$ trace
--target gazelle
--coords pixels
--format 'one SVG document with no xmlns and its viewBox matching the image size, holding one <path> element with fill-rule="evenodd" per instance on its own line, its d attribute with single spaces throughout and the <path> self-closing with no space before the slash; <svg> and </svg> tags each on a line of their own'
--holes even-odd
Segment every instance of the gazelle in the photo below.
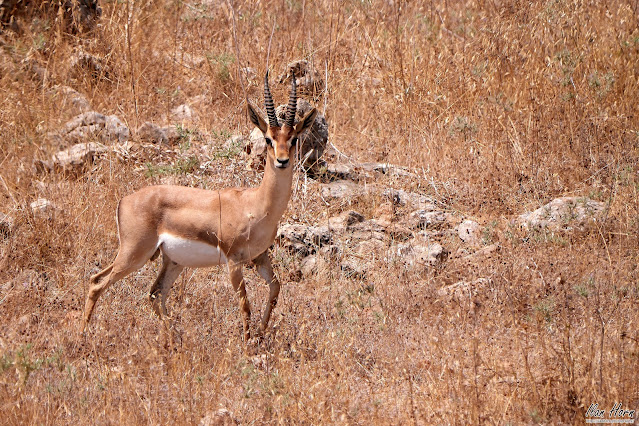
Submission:
<svg viewBox="0 0 639 426">
<path fill-rule="evenodd" d="M 267 158 L 263 178 L 259 187 L 210 190 L 166 185 L 146 187 L 121 199 L 117 207 L 116 220 L 120 245 L 116 258 L 108 267 L 91 277 L 84 313 L 84 329 L 88 324 L 96 302 L 107 287 L 140 268 L 150 259 L 154 259 L 162 252 L 161 270 L 150 291 L 151 305 L 158 316 L 166 316 L 166 299 L 174 282 L 184 267 L 198 268 L 226 264 L 232 285 L 239 297 L 239 305 L 243 320 L 244 338 L 249 339 L 250 308 L 243 278 L 242 266 L 252 261 L 269 286 L 269 300 L 265 307 L 260 327 L 260 335 L 266 330 L 272 310 L 276 305 L 281 285 L 273 272 L 268 250 L 275 238 L 279 221 L 285 210 L 291 195 L 295 153 L 298 136 L 311 126 L 318 112 L 314 108 L 295 125 L 297 98 L 295 82 L 293 78 L 284 124 L 279 125 L 270 91 L 267 72 L 265 78 L 264 93 L 268 124 L 247 100 L 248 115 L 252 123 L 262 131 L 267 143 Z"/>
</svg>

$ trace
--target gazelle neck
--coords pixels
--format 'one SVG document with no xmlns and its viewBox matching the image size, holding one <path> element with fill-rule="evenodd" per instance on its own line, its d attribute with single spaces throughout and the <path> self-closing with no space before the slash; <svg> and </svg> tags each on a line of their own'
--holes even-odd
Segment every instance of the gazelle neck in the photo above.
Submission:
<svg viewBox="0 0 639 426">
<path fill-rule="evenodd" d="M 267 156 L 263 178 L 258 190 L 259 198 L 261 199 L 261 203 L 269 213 L 270 217 L 276 217 L 278 221 L 285 211 L 292 192 L 292 182 L 294 165 L 292 163 L 285 169 L 276 168 L 274 164 L 273 159 Z"/>
</svg>

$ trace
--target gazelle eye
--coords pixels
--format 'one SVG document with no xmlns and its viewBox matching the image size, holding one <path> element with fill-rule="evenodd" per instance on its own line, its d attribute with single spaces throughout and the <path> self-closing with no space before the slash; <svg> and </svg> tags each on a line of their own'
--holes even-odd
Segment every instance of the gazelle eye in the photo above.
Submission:
<svg viewBox="0 0 639 426">
<path fill-rule="evenodd" d="M 291 141 L 291 146 L 295 146 L 298 140 L 297 136 L 296 138 L 295 136 Z"/>
<path fill-rule="evenodd" d="M 272 146 L 272 140 L 270 138 L 266 137 L 265 138 L 267 145 Z"/>
</svg>

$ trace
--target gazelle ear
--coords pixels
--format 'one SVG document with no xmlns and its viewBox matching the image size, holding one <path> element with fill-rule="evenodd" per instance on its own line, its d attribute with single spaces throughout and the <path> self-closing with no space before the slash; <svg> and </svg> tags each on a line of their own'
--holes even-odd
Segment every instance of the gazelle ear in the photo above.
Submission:
<svg viewBox="0 0 639 426">
<path fill-rule="evenodd" d="M 247 107 L 249 118 L 254 125 L 258 128 L 265 134 L 267 130 L 267 126 L 266 122 L 261 116 L 254 108 L 249 101 L 248 103 L 247 101 Z"/>
<path fill-rule="evenodd" d="M 314 108 L 304 116 L 295 126 L 295 133 L 300 134 L 310 127 L 313 123 L 316 117 L 318 112 L 316 108 Z"/>
</svg>

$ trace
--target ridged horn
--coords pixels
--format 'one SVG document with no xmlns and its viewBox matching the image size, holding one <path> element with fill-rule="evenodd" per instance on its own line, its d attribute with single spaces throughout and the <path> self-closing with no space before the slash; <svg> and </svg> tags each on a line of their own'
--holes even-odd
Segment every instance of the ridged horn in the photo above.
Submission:
<svg viewBox="0 0 639 426">
<path fill-rule="evenodd" d="M 268 119 L 270 127 L 280 127 L 276 116 L 274 104 L 270 91 L 268 79 L 269 74 L 268 69 L 265 76 L 264 87 L 264 96 Z"/>
<path fill-rule="evenodd" d="M 290 127 L 288 128 L 293 128 L 295 119 L 297 103 L 296 82 L 295 74 L 293 72 L 291 77 L 292 83 L 287 110 L 285 118 L 285 123 L 284 125 Z"/>
</svg>

